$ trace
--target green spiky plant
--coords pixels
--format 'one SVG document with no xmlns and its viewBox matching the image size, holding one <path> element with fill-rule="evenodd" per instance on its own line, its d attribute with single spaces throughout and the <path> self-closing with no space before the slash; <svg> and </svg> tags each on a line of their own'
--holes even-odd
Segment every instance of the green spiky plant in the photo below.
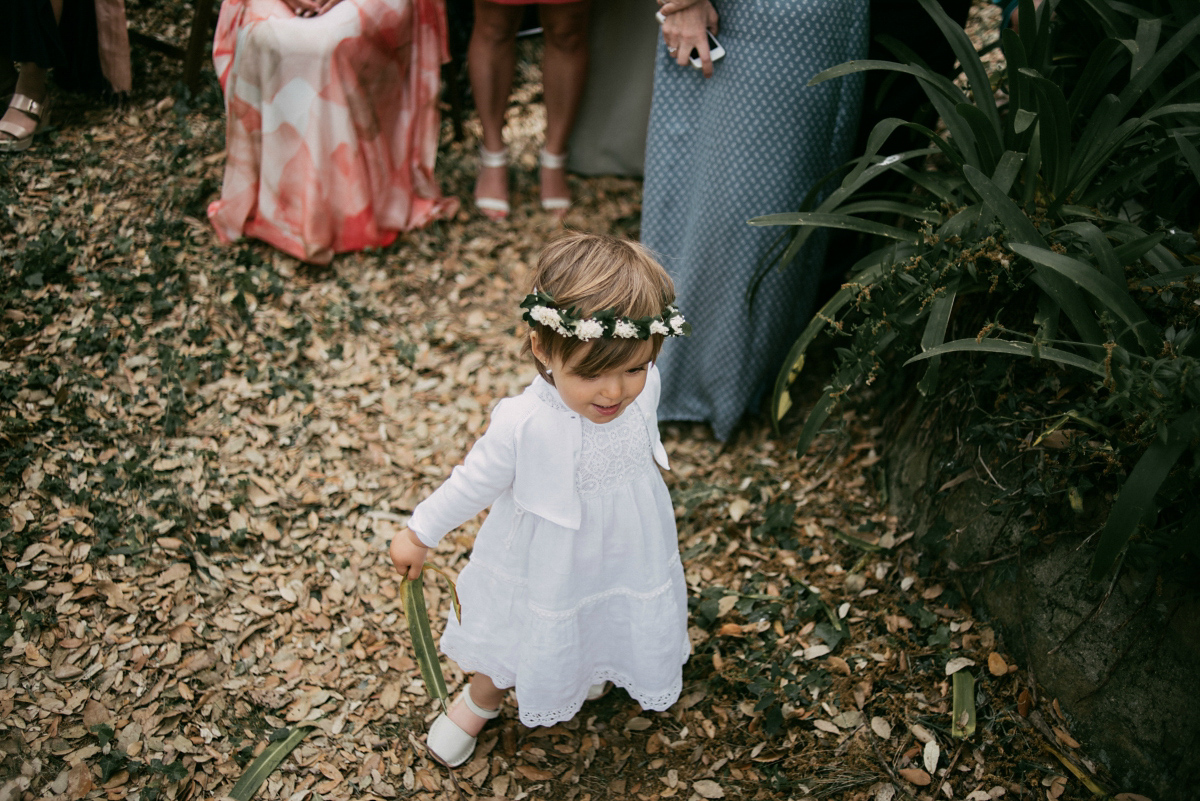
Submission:
<svg viewBox="0 0 1200 801">
<path fill-rule="evenodd" d="M 886 119 L 873 129 L 866 152 L 818 206 L 754 219 L 751 224 L 797 226 L 782 269 L 818 227 L 844 228 L 877 237 L 883 245 L 855 265 L 845 285 L 819 311 L 791 349 L 775 387 L 773 409 L 777 422 L 791 407 L 789 389 L 802 371 L 807 349 L 823 333 L 842 338 L 834 377 L 806 421 L 797 447 L 803 453 L 850 388 L 907 366 L 925 371 L 915 385 L 921 396 L 949 392 L 974 374 L 969 368 L 997 355 L 1028 360 L 1057 383 L 1070 408 L 1056 404 L 1051 432 L 1068 422 L 1085 430 L 1088 449 L 1124 478 L 1095 548 L 1091 575 L 1100 578 L 1112 571 L 1131 541 L 1152 542 L 1161 554 L 1200 552 L 1200 508 L 1192 497 L 1200 472 L 1200 308 L 1195 235 L 1200 199 L 1200 15 L 1183 0 L 1048 0 L 1035 10 L 1032 0 L 1020 0 L 1021 31 L 1001 34 L 1007 68 L 994 87 L 970 41 L 933 0 L 919 0 L 953 45 L 969 86 L 966 91 L 925 67 L 914 53 L 894 47 L 902 62 L 862 61 L 840 65 L 815 76 L 813 84 L 873 68 L 907 73 L 918 80 L 945 124 L 945 135 L 902 120 Z M 890 135 L 904 126 L 926 135 L 930 147 L 880 157 Z M 872 181 L 889 173 L 903 175 L 916 189 L 906 197 L 872 192 Z M 1079 487 L 1070 488 L 1071 506 L 1080 506 Z M 954 360 L 953 376 L 940 369 Z M 973 363 L 968 354 L 989 354 Z"/>
</svg>

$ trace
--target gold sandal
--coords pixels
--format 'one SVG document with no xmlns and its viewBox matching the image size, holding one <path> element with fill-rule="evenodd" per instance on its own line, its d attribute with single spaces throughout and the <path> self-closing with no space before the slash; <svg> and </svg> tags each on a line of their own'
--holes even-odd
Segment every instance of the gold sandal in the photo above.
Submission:
<svg viewBox="0 0 1200 801">
<path fill-rule="evenodd" d="M 13 123 L 0 120 L 0 134 L 5 134 L 9 138 L 0 138 L 0 152 L 20 152 L 29 148 L 35 135 L 41 132 L 48 126 L 50 106 L 49 98 L 42 102 L 38 102 L 27 96 L 18 93 L 13 95 L 7 107 L 20 111 L 35 122 L 35 127 L 31 130 Z"/>
</svg>

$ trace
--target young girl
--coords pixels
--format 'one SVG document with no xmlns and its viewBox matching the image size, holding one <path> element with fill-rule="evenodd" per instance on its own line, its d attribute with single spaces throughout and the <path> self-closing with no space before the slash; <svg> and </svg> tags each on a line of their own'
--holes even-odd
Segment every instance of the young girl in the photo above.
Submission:
<svg viewBox="0 0 1200 801">
<path fill-rule="evenodd" d="M 497 716 L 505 690 L 515 686 L 520 721 L 529 727 L 571 720 L 586 700 L 600 697 L 609 681 L 625 689 L 644 709 L 665 710 L 679 698 L 683 664 L 688 656 L 686 588 L 678 550 L 672 503 L 658 467 L 669 467 L 657 428 L 658 376 L 654 362 L 665 338 L 687 334 L 690 329 L 674 306 L 671 278 L 641 245 L 610 237 L 575 233 L 547 245 L 532 276 L 533 292 L 521 303 L 530 326 L 524 351 L 533 357 L 539 375 L 522 394 L 496 405 L 487 431 L 443 485 L 415 509 L 408 527 L 395 535 L 389 552 L 398 571 L 416 578 L 430 549 L 450 530 L 492 505 L 458 581 L 462 624 L 449 615 L 440 649 L 473 676 L 460 698 L 430 729 L 427 745 L 434 756 L 452 768 L 468 760 L 483 724 Z"/>
</svg>

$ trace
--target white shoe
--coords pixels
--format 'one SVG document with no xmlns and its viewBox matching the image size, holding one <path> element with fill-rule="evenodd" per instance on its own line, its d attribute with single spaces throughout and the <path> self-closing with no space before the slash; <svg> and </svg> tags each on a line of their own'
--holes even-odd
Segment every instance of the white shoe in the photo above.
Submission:
<svg viewBox="0 0 1200 801">
<path fill-rule="evenodd" d="M 475 205 L 485 216 L 494 221 L 500 221 L 506 219 L 510 212 L 510 204 L 506 199 L 487 197 L 482 197 L 476 194 L 475 199 Z M 496 168 L 508 166 L 508 152 L 506 147 L 498 151 L 489 151 L 481 145 L 479 151 L 479 163 L 481 167 Z"/>
<path fill-rule="evenodd" d="M 468 760 L 475 749 L 477 738 L 466 733 L 443 712 L 435 720 L 431 726 L 427 738 L 427 748 L 434 759 L 451 768 L 460 766 Z M 473 700 L 468 686 L 461 694 L 461 699 L 472 713 L 485 720 L 495 719 L 500 713 L 499 709 L 487 710 L 477 705 Z"/>
<path fill-rule="evenodd" d="M 610 683 L 606 681 L 590 686 L 586 698 L 587 701 L 595 701 L 606 695 L 611 687 Z"/>
<path fill-rule="evenodd" d="M 542 196 L 541 203 L 543 210 L 551 212 L 562 212 L 555 216 L 563 217 L 571 205 L 571 199 L 567 197 L 548 197 Z M 565 169 L 567 162 L 567 154 L 556 155 L 550 153 L 543 148 L 540 153 L 539 164 L 544 169 Z"/>
</svg>

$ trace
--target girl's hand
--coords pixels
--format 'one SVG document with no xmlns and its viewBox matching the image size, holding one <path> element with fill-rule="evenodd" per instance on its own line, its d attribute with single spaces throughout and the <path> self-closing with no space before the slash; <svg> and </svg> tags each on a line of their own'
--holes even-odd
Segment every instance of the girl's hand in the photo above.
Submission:
<svg viewBox="0 0 1200 801">
<path fill-rule="evenodd" d="M 713 74 L 713 67 L 709 51 L 706 30 L 717 34 L 718 14 L 709 0 L 699 0 L 692 5 L 668 16 L 662 27 L 664 41 L 668 47 L 668 52 L 680 66 L 690 66 L 689 57 L 693 49 L 698 52 L 704 76 L 709 79 Z"/>
<path fill-rule="evenodd" d="M 418 579 L 429 548 L 423 544 L 409 528 L 405 527 L 394 535 L 389 551 L 390 556 L 396 568 L 406 579 Z"/>
</svg>

